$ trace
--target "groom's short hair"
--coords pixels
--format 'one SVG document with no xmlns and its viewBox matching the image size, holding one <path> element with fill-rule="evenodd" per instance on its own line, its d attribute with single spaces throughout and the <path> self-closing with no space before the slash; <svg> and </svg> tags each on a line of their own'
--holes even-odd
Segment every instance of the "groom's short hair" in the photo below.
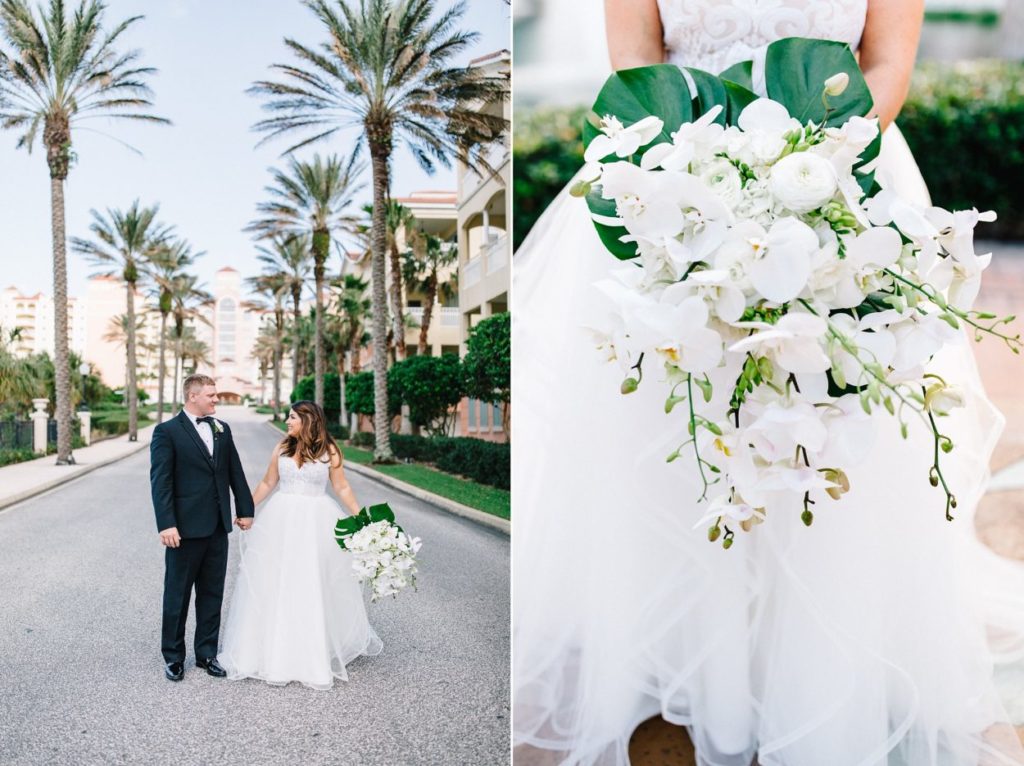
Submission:
<svg viewBox="0 0 1024 766">
<path fill-rule="evenodd" d="M 214 378 L 203 374 L 192 374 L 185 378 L 183 385 L 183 392 L 185 401 L 187 401 L 189 396 L 192 391 L 210 385 L 216 385 Z"/>
</svg>

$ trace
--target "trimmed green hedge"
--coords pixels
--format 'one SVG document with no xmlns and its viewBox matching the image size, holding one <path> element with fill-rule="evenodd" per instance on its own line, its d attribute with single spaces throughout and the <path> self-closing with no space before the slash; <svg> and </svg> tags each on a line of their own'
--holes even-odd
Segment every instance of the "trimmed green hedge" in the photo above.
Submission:
<svg viewBox="0 0 1024 766">
<path fill-rule="evenodd" d="M 433 463 L 443 471 L 464 476 L 476 482 L 506 490 L 510 488 L 510 445 L 506 443 L 496 443 L 468 437 L 427 437 L 404 434 L 391 434 L 390 441 L 396 457 L 423 463 Z M 359 433 L 354 435 L 352 442 L 354 446 L 369 448 L 374 446 L 373 433 Z"/>
<path fill-rule="evenodd" d="M 931 62 L 920 65 L 915 73 L 911 92 L 898 122 L 912 149 L 936 204 L 951 209 L 970 207 L 996 210 L 999 222 L 979 225 L 978 236 L 986 238 L 1024 239 L 1024 134 L 1024 62 L 979 61 L 950 63 Z M 579 107 L 568 109 L 517 110 L 513 144 L 515 205 L 513 227 L 514 248 L 518 248 L 539 216 L 582 165 L 581 128 L 586 109 Z"/>
<path fill-rule="evenodd" d="M 898 121 L 929 185 L 934 204 L 950 209 L 977 207 L 982 210 L 996 210 L 1000 219 L 993 224 L 979 224 L 978 234 L 983 238 L 1024 239 L 1024 120 L 1024 62 L 975 61 L 950 64 L 930 63 L 919 66 L 916 71 L 910 96 Z"/>
</svg>

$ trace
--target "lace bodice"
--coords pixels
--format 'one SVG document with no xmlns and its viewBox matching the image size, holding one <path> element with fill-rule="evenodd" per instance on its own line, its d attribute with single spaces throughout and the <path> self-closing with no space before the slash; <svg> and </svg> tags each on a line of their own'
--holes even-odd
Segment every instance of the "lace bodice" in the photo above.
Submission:
<svg viewBox="0 0 1024 766">
<path fill-rule="evenodd" d="M 317 496 L 325 494 L 329 475 L 330 465 L 326 462 L 305 462 L 300 469 L 293 458 L 282 455 L 278 460 L 280 480 L 277 490 L 282 493 L 309 496 Z"/>
<path fill-rule="evenodd" d="M 658 0 L 669 62 L 681 67 L 693 67 L 716 74 L 740 61 L 756 59 L 770 42 L 786 37 L 805 37 L 848 42 L 855 50 L 859 44 L 865 21 L 867 0 Z"/>
</svg>

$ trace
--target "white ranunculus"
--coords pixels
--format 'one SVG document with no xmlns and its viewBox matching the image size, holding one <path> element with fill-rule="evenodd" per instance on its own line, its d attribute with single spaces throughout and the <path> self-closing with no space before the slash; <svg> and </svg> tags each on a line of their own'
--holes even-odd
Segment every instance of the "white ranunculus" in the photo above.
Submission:
<svg viewBox="0 0 1024 766">
<path fill-rule="evenodd" d="M 808 152 L 797 152 L 784 157 L 772 166 L 769 186 L 772 193 L 783 205 L 794 212 L 805 213 L 821 208 L 834 197 L 838 189 L 838 182 L 835 169 L 830 162 L 815 154 Z"/>
<path fill-rule="evenodd" d="M 616 117 L 608 115 L 602 119 L 600 129 L 603 135 L 596 136 L 585 151 L 584 158 L 587 162 L 600 160 L 612 154 L 622 158 L 632 155 L 641 147 L 649 143 L 660 134 L 664 126 L 663 121 L 655 116 L 649 116 L 625 128 Z"/>
<path fill-rule="evenodd" d="M 699 177 L 709 189 L 719 196 L 728 205 L 734 208 L 739 203 L 743 196 L 743 183 L 739 172 L 734 165 L 724 158 L 719 158 L 701 168 Z"/>
</svg>

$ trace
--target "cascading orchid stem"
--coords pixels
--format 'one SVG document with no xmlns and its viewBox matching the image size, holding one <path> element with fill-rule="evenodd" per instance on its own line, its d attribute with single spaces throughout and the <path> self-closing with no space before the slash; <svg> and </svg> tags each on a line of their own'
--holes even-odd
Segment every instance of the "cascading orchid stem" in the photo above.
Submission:
<svg viewBox="0 0 1024 766">
<path fill-rule="evenodd" d="M 975 329 L 975 340 L 980 341 L 980 333 L 989 334 L 1002 340 L 1014 354 L 1019 354 L 1023 344 L 1020 335 L 1010 336 L 998 332 L 995 328 L 1002 324 L 1008 324 L 1015 320 L 1016 316 L 998 318 L 994 315 L 984 312 L 965 311 L 948 303 L 934 287 L 926 283 L 918 284 L 890 269 L 884 269 L 885 273 L 914 290 L 934 303 L 945 312 L 952 314 L 959 319 Z M 972 314 L 983 319 L 997 319 L 994 323 L 988 327 L 984 326 L 972 318 Z"/>
</svg>

